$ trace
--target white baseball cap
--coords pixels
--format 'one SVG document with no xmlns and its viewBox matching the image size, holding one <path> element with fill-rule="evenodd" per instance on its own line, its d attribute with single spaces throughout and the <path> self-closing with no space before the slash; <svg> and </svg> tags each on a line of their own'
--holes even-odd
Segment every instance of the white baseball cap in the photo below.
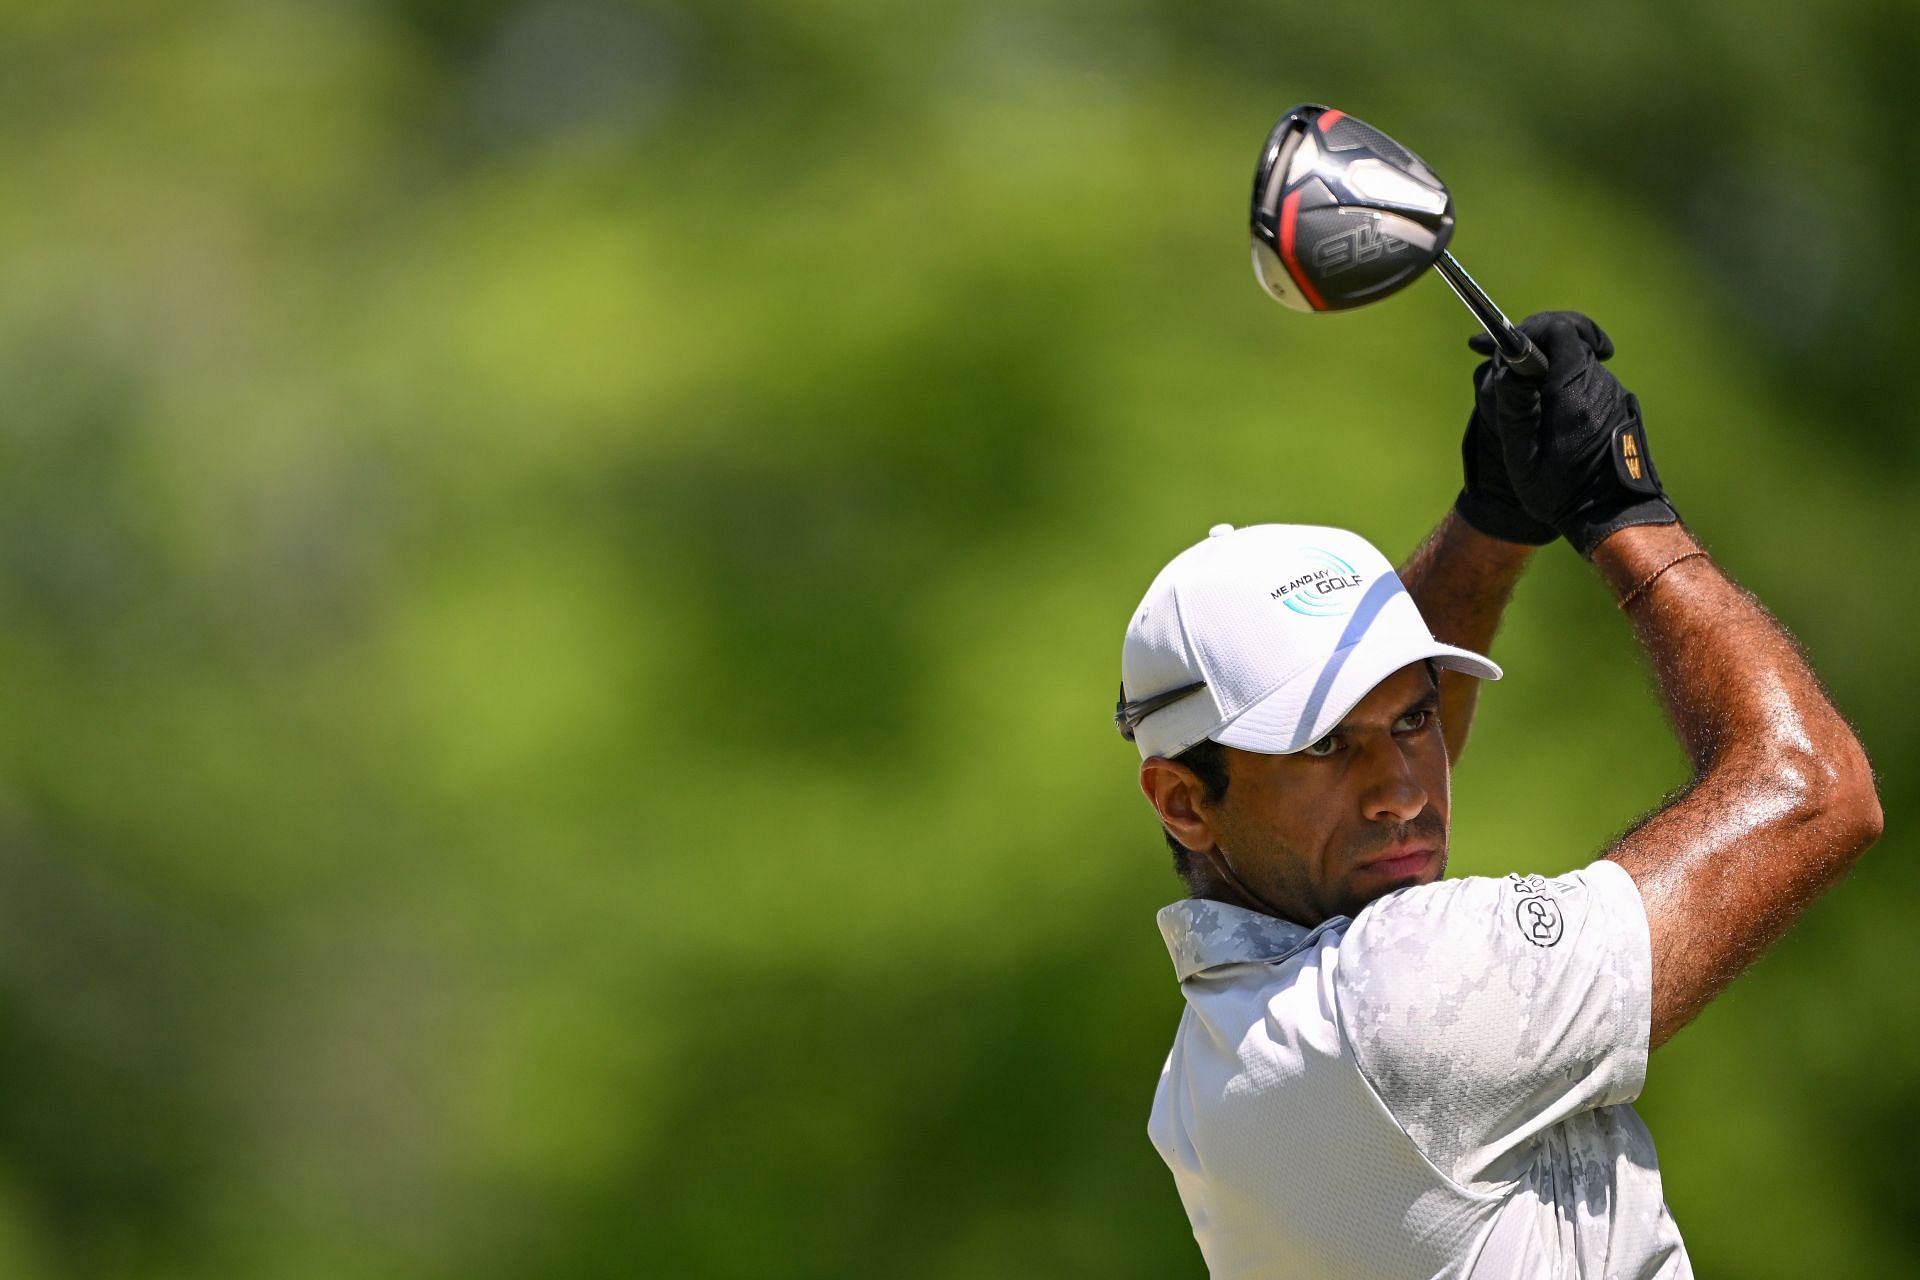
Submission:
<svg viewBox="0 0 1920 1280">
<path fill-rule="evenodd" d="M 1316 526 L 1269 524 L 1239 528 L 1223 523 L 1212 528 L 1207 539 L 1178 554 L 1153 580 L 1127 628 L 1122 657 L 1122 690 L 1115 721 L 1145 757 L 1175 755 L 1204 739 L 1264 754 L 1296 753 L 1327 735 L 1379 683 L 1410 663 L 1431 659 L 1438 665 L 1484 679 L 1500 679 L 1501 669 L 1482 655 L 1436 641 L 1388 560 L 1366 540 L 1346 530 Z"/>
</svg>

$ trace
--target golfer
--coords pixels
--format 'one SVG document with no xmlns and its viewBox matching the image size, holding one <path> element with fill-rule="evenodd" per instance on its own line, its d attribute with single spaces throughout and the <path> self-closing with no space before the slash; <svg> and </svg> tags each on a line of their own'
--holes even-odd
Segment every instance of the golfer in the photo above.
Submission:
<svg viewBox="0 0 1920 1280">
<path fill-rule="evenodd" d="M 1549 359 L 1548 374 L 1532 383 L 1493 360 L 1481 365 L 1463 451 L 1467 482 L 1452 512 L 1399 573 L 1364 539 L 1336 528 L 1219 525 L 1157 576 L 1126 629 L 1119 727 L 1140 748 L 1140 784 L 1163 826 L 1189 895 L 1158 914 L 1186 1004 L 1154 1101 L 1149 1134 L 1171 1173 L 1214 1277 L 1680 1277 L 1692 1274 L 1681 1236 L 1665 1205 L 1653 1139 L 1630 1105 L 1644 1086 L 1648 1056 L 1710 1002 L 1879 836 L 1882 819 L 1869 761 L 1786 630 L 1722 572 L 1678 519 L 1654 471 L 1637 402 L 1602 364 L 1613 345 L 1586 316 L 1548 312 L 1522 326 Z M 1501 674 L 1485 654 L 1516 579 L 1535 548 L 1563 537 L 1598 571 L 1646 651 L 1692 774 L 1690 784 L 1580 870 L 1447 880 L 1450 767 L 1465 743 L 1479 682 Z M 1545 749 L 1565 755 L 1567 792 L 1616 786 L 1609 760 L 1586 749 L 1574 716 Z M 1568 851 L 1526 850 L 1540 867 L 1565 867 Z"/>
</svg>

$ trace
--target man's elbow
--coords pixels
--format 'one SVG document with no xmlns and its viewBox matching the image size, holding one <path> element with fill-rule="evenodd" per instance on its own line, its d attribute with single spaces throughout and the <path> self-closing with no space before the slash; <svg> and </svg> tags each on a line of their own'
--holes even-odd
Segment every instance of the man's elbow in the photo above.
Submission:
<svg viewBox="0 0 1920 1280">
<path fill-rule="evenodd" d="M 1819 752 L 1796 752 L 1780 766 L 1780 774 L 1789 792 L 1795 796 L 1798 821 L 1821 828 L 1828 838 L 1822 842 L 1849 861 L 1876 842 L 1884 830 L 1884 816 L 1871 763 L 1855 736 L 1848 733 Z"/>
<path fill-rule="evenodd" d="M 1872 770 L 1862 751 L 1858 770 L 1850 775 L 1842 798 L 1835 806 L 1856 856 L 1878 841 L 1884 830 L 1884 815 Z"/>
</svg>

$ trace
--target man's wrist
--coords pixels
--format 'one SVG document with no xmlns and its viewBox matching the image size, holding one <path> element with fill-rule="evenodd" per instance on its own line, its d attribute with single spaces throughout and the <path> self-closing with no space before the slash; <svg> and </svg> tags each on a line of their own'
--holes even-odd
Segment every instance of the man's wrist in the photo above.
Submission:
<svg viewBox="0 0 1920 1280">
<path fill-rule="evenodd" d="M 1680 523 L 1680 516 L 1664 495 L 1651 496 L 1625 495 L 1606 504 L 1586 511 L 1565 526 L 1563 530 L 1568 541 L 1583 557 L 1590 559 L 1599 545 L 1614 534 L 1628 527 L 1645 526 L 1670 526 Z"/>
<path fill-rule="evenodd" d="M 1521 569 L 1541 545 L 1496 535 L 1479 528 L 1456 506 L 1438 532 L 1448 557 L 1476 566 L 1496 576 L 1507 576 Z"/>
<path fill-rule="evenodd" d="M 1454 505 L 1454 512 L 1473 530 L 1491 539 L 1530 548 L 1545 545 L 1556 540 L 1560 536 L 1552 526 L 1527 514 L 1514 503 L 1493 498 L 1470 487 L 1461 489 Z"/>
<path fill-rule="evenodd" d="M 1704 549 L 1683 523 L 1674 523 L 1630 525 L 1608 533 L 1592 550 L 1588 558 L 1605 581 L 1616 601 L 1627 597 L 1675 559 Z"/>
</svg>

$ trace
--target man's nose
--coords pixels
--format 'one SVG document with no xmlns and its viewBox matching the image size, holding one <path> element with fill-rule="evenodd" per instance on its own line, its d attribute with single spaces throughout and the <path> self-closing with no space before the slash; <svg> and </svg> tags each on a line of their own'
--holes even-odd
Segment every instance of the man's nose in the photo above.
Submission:
<svg viewBox="0 0 1920 1280">
<path fill-rule="evenodd" d="M 1371 821 L 1409 822 L 1427 808 L 1429 795 L 1415 775 L 1410 763 L 1397 741 L 1390 741 L 1369 752 L 1366 766 L 1370 771 L 1362 802 L 1362 815 Z"/>
</svg>

